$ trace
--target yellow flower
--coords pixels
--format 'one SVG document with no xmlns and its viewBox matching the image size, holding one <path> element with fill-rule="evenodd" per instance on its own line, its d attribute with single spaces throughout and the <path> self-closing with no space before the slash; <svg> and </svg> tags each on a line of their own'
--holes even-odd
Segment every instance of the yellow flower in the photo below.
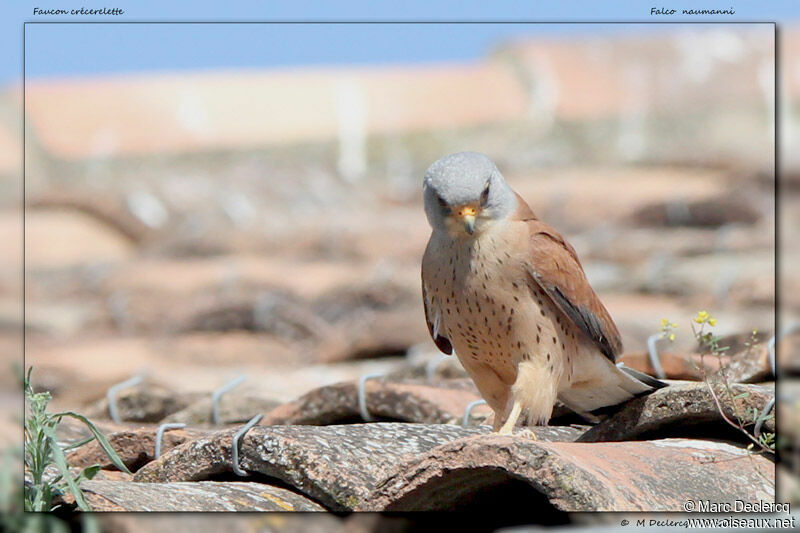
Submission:
<svg viewBox="0 0 800 533">
<path fill-rule="evenodd" d="M 716 319 L 712 318 L 709 318 L 708 321 L 707 321 L 710 326 L 715 326 L 716 324 Z"/>
<path fill-rule="evenodd" d="M 677 328 L 678 326 L 678 324 L 676 323 L 671 323 L 670 326 L 672 328 Z"/>
<path fill-rule="evenodd" d="M 675 339 L 675 335 L 674 333 L 670 333 L 668 338 L 669 338 L 670 341 L 674 341 Z"/>
<path fill-rule="evenodd" d="M 709 318 L 711 318 L 708 312 L 703 310 L 704 311 L 699 311 L 696 316 L 693 320 L 697 323 L 702 323 L 706 322 Z"/>
<path fill-rule="evenodd" d="M 670 321 L 666 318 L 662 318 L 660 322 L 660 324 L 662 328 L 667 326 L 669 322 Z"/>
</svg>

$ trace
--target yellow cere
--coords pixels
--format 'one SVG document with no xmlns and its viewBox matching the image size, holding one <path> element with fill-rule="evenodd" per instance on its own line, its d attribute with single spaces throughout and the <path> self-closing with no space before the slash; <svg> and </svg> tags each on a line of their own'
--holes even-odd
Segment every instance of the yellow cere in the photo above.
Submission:
<svg viewBox="0 0 800 533">
<path fill-rule="evenodd" d="M 476 210 L 474 206 L 462 206 L 458 211 L 458 215 L 463 217 L 464 216 L 474 216 L 476 212 Z"/>
</svg>

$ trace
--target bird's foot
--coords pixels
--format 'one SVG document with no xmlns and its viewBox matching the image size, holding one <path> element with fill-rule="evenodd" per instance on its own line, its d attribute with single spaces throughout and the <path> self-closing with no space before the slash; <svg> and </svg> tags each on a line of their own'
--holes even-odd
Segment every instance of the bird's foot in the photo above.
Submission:
<svg viewBox="0 0 800 533">
<path fill-rule="evenodd" d="M 498 435 L 511 435 L 517 437 L 521 437 L 533 440 L 538 442 L 538 438 L 534 431 L 529 428 L 525 428 L 515 434 L 512 427 L 504 426 L 494 433 Z"/>
<path fill-rule="evenodd" d="M 538 441 L 538 437 L 537 436 L 531 429 L 527 428 L 525 428 L 517 435 L 526 438 L 531 439 L 534 441 Z"/>
</svg>

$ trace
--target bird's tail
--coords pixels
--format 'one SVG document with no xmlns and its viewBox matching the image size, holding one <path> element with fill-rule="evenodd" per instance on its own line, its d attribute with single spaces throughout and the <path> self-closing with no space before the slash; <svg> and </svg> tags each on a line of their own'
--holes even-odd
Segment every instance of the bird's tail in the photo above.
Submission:
<svg viewBox="0 0 800 533">
<path fill-rule="evenodd" d="M 582 414 L 589 413 L 594 410 L 622 403 L 634 398 L 648 394 L 667 385 L 663 382 L 646 374 L 627 367 L 620 363 L 615 365 L 606 359 L 603 370 L 593 375 L 591 380 L 585 381 L 559 393 L 558 397 L 561 402 L 572 410 Z"/>
<path fill-rule="evenodd" d="M 668 386 L 668 384 L 647 374 L 625 366 L 623 362 L 616 363 L 616 365 L 619 369 L 632 378 L 650 387 L 650 390 L 645 391 L 645 394 L 647 394 L 661 388 Z"/>
</svg>

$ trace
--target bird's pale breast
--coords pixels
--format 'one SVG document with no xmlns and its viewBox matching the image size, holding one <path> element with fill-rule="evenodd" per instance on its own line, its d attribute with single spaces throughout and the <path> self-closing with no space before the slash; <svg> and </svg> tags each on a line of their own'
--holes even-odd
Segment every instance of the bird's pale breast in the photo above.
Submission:
<svg viewBox="0 0 800 533">
<path fill-rule="evenodd" d="M 516 382 L 519 364 L 536 366 L 554 382 L 557 388 L 567 385 L 572 374 L 571 363 L 580 342 L 576 329 L 532 281 L 525 267 L 527 257 L 514 254 L 514 250 L 528 250 L 521 240 L 529 238 L 525 225 L 511 222 L 491 229 L 475 239 L 451 239 L 443 235 L 440 242 L 428 246 L 437 253 L 426 253 L 425 280 L 430 309 L 441 333 L 449 338 L 456 353 L 486 399 L 492 404 L 490 396 L 498 392 L 487 390 L 492 379 L 476 377 L 476 373 L 491 369 L 507 388 Z"/>
</svg>

